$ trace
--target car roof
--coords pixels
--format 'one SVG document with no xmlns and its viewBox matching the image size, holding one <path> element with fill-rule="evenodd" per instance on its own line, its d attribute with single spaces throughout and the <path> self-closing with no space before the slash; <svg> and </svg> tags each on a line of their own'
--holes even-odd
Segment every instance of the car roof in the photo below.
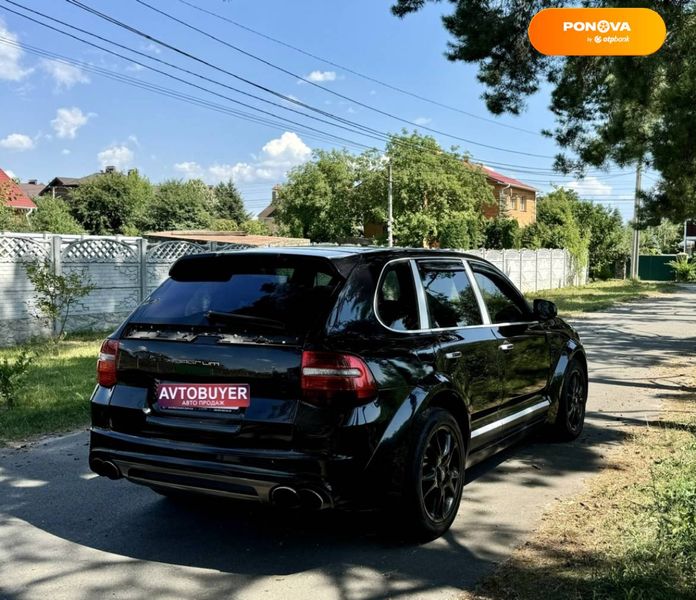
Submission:
<svg viewBox="0 0 696 600">
<path fill-rule="evenodd" d="M 451 256 L 482 259 L 478 256 L 457 250 L 447 249 L 433 249 L 397 247 L 351 246 L 315 245 L 311 246 L 297 246 L 254 248 L 214 253 L 215 254 L 281 254 L 311 256 L 333 259 L 341 259 L 353 256 L 357 257 L 369 255 L 377 257 L 384 257 L 437 256 Z"/>
<path fill-rule="evenodd" d="M 261 256 L 265 255 L 274 256 L 280 255 L 317 258 L 329 260 L 341 275 L 346 277 L 360 261 L 368 262 L 385 263 L 391 260 L 402 258 L 434 258 L 441 257 L 464 258 L 477 260 L 490 264 L 479 256 L 455 250 L 414 248 L 349 246 L 315 245 L 311 246 L 297 246 L 254 248 L 222 251 L 184 256 L 177 260 L 170 269 L 169 274 L 173 275 L 176 270 L 181 268 L 186 264 L 195 263 L 209 259 L 223 260 L 227 257 Z"/>
</svg>

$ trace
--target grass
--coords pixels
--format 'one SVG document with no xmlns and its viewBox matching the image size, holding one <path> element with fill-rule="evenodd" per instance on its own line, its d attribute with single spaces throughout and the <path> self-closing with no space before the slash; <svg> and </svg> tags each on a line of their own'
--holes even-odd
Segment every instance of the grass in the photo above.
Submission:
<svg viewBox="0 0 696 600">
<path fill-rule="evenodd" d="M 25 382 L 20 391 L 15 407 L 8 409 L 0 402 L 0 446 L 12 441 L 25 439 L 35 435 L 68 431 L 87 424 L 89 419 L 89 399 L 95 384 L 96 359 L 100 344 L 106 335 L 92 333 L 74 336 L 62 342 L 57 349 L 45 344 L 33 344 L 29 346 L 37 355 L 30 367 Z M 0 359 L 7 357 L 12 360 L 19 354 L 19 348 L 0 349 Z"/>
<path fill-rule="evenodd" d="M 630 600 L 683 600 L 696 598 L 696 398 L 690 398 L 666 413 L 661 420 L 630 430 L 624 443 L 612 452 L 610 466 L 592 480 L 587 491 L 576 497 L 562 502 L 546 515 L 542 525 L 533 538 L 520 548 L 467 598 L 481 600 L 621 599 Z"/>
<path fill-rule="evenodd" d="M 674 284 L 666 282 L 642 282 L 630 280 L 610 280 L 594 282 L 583 286 L 541 291 L 531 294 L 530 298 L 544 298 L 555 302 L 561 315 L 605 310 L 617 303 L 639 299 L 658 293 L 668 293 L 674 290 Z"/>
</svg>

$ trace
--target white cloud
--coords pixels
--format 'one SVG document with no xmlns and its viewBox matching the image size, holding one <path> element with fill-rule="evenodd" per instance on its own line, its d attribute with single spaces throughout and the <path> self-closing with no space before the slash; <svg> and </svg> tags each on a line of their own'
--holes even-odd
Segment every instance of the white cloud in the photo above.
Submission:
<svg viewBox="0 0 696 600">
<path fill-rule="evenodd" d="M 145 67 L 140 64 L 136 63 L 132 63 L 126 67 L 126 71 L 135 72 L 139 72 L 145 70 Z"/>
<path fill-rule="evenodd" d="M 432 122 L 432 118 L 426 117 L 421 116 L 414 119 L 413 122 L 417 125 L 422 126 L 430 124 Z"/>
<path fill-rule="evenodd" d="M 259 155 L 250 162 L 224 163 L 216 162 L 207 167 L 203 167 L 199 163 L 191 161 L 174 164 L 174 169 L 181 173 L 188 178 L 197 178 L 201 177 L 212 183 L 230 179 L 238 183 L 246 183 L 270 181 L 277 181 L 283 178 L 289 169 L 306 161 L 311 157 L 311 150 L 298 135 L 292 132 L 284 132 L 279 138 L 275 138 L 269 141 L 263 146 Z"/>
<path fill-rule="evenodd" d="M 203 174 L 203 170 L 201 166 L 196 162 L 192 161 L 187 161 L 183 162 L 174 164 L 174 169 L 182 174 L 186 178 L 200 178 Z"/>
<path fill-rule="evenodd" d="M 72 152 L 68 149 L 63 149 L 62 151 L 61 149 L 61 154 L 64 155 L 70 155 L 71 153 Z"/>
<path fill-rule="evenodd" d="M 21 151 L 30 150 L 34 148 L 34 142 L 32 138 L 24 134 L 17 133 L 13 133 L 0 140 L 0 147 L 10 150 Z"/>
<path fill-rule="evenodd" d="M 58 89 L 68 89 L 79 83 L 89 83 L 90 79 L 80 68 L 60 61 L 47 59 L 42 59 L 41 63 L 41 67 L 52 77 L 56 84 Z"/>
<path fill-rule="evenodd" d="M 58 138 L 67 139 L 75 139 L 78 129 L 85 125 L 92 116 L 96 116 L 93 113 L 85 114 L 77 107 L 64 107 L 57 110 L 55 119 L 51 120 L 51 125 Z"/>
<path fill-rule="evenodd" d="M 378 95 L 377 94 L 376 90 L 373 89 L 369 91 L 369 95 L 372 96 Z"/>
<path fill-rule="evenodd" d="M 581 180 L 573 181 L 567 185 L 567 187 L 577 192 L 580 197 L 587 196 L 607 196 L 611 195 L 613 189 L 612 186 L 605 183 L 593 176 L 589 176 Z"/>
<path fill-rule="evenodd" d="M 336 72 L 332 71 L 326 71 L 314 70 L 305 76 L 303 80 L 298 81 L 298 83 L 303 83 L 304 81 L 308 81 L 318 83 L 335 81 L 337 78 Z"/>
<path fill-rule="evenodd" d="M 148 43 L 148 44 L 141 46 L 144 51 L 149 52 L 153 54 L 161 54 L 161 49 L 157 44 L 153 43 Z"/>
<path fill-rule="evenodd" d="M 30 68 L 23 68 L 21 63 L 24 53 L 20 47 L 10 44 L 18 42 L 18 36 L 7 29 L 3 20 L 0 17 L 0 36 L 11 43 L 5 43 L 0 44 L 0 79 L 12 81 L 19 81 L 31 73 L 34 70 Z"/>
<path fill-rule="evenodd" d="M 134 158 L 134 153 L 126 145 L 114 145 L 105 149 L 98 153 L 97 157 L 102 167 L 113 166 L 120 170 L 127 168 L 132 162 Z"/>
<path fill-rule="evenodd" d="M 16 177 L 16 175 L 12 170 L 8 169 L 4 169 L 4 171 L 9 178 L 11 179 L 15 179 Z"/>
</svg>

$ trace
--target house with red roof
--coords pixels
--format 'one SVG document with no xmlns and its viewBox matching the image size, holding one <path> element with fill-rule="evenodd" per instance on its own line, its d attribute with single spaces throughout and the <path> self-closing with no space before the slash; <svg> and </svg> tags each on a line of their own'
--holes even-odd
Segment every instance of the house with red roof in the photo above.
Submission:
<svg viewBox="0 0 696 600">
<path fill-rule="evenodd" d="M 0 201 L 3 205 L 18 211 L 28 213 L 38 208 L 32 200 L 20 187 L 20 186 L 0 168 Z"/>
<path fill-rule="evenodd" d="M 501 215 L 514 219 L 523 227 L 536 222 L 536 197 L 537 189 L 519 180 L 502 174 L 484 165 L 483 168 L 488 182 L 492 187 L 496 203 L 484 207 L 484 217 L 491 218 Z"/>
</svg>

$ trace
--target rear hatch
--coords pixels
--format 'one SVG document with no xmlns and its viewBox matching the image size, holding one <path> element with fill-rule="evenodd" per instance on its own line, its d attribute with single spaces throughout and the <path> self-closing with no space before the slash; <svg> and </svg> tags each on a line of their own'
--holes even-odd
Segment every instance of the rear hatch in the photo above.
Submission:
<svg viewBox="0 0 696 600">
<path fill-rule="evenodd" d="M 174 265 L 168 278 L 133 314 L 121 332 L 117 365 L 117 381 L 111 401 L 111 424 L 115 430 L 142 435 L 225 446 L 290 448 L 300 397 L 300 376 L 303 346 L 308 336 L 321 328 L 343 282 L 343 278 L 330 260 L 321 257 L 286 254 L 247 253 L 187 257 Z"/>
</svg>

